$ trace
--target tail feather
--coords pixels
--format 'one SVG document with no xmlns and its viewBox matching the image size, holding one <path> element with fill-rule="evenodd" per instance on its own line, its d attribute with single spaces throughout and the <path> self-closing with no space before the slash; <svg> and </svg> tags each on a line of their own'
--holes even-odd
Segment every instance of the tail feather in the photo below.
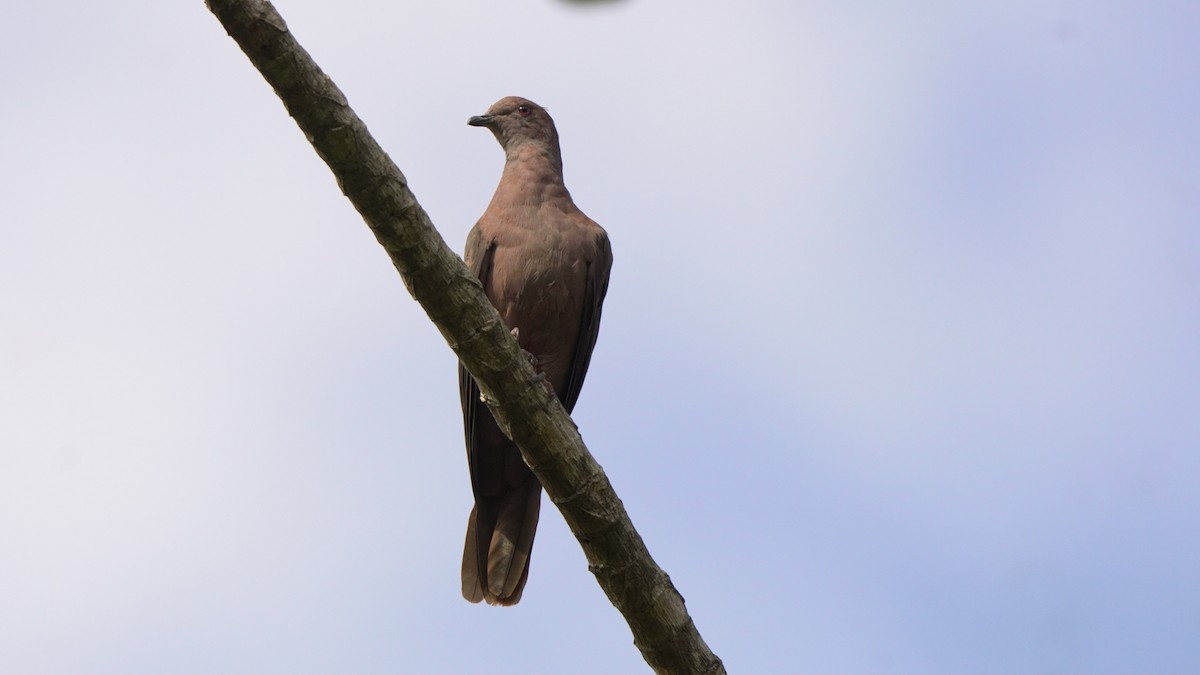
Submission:
<svg viewBox="0 0 1200 675">
<path fill-rule="evenodd" d="M 476 532 L 477 508 L 473 507 L 469 517 L 461 571 L 463 597 L 470 602 L 477 603 L 484 599 L 482 584 L 478 574 L 479 568 L 476 551 Z"/>
<path fill-rule="evenodd" d="M 531 480 L 519 488 L 511 491 L 499 500 L 480 500 L 472 510 L 469 518 L 462 564 L 462 596 L 473 604 L 482 600 L 492 605 L 511 606 L 520 600 L 528 576 L 530 556 L 539 517 L 541 486 L 531 475 Z"/>
</svg>

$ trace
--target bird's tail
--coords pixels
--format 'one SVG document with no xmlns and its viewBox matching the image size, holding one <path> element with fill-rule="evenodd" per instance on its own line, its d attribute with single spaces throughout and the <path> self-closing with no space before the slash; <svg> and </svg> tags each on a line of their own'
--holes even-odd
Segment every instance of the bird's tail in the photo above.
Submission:
<svg viewBox="0 0 1200 675">
<path fill-rule="evenodd" d="M 484 601 L 491 605 L 512 606 L 519 601 L 528 576 L 530 556 L 539 516 L 541 487 L 536 478 L 531 477 L 525 484 L 498 499 L 479 499 L 469 515 L 462 565 L 462 591 L 464 598 L 473 603 Z"/>
</svg>

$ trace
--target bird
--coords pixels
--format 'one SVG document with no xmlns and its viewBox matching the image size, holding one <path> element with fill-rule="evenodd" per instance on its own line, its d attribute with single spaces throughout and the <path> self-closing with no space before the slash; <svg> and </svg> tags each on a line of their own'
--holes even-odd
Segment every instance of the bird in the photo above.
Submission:
<svg viewBox="0 0 1200 675">
<path fill-rule="evenodd" d="M 491 201 L 467 237 L 463 258 L 542 379 L 570 414 L 577 401 L 596 341 L 612 263 L 612 251 L 606 231 L 577 208 L 564 184 L 559 136 L 547 110 L 526 98 L 511 96 L 499 100 L 482 115 L 469 117 L 468 125 L 490 129 L 506 155 L 502 176 Z M 517 446 L 501 432 L 470 373 L 459 363 L 459 385 L 474 506 L 469 516 L 462 563 L 462 594 L 469 602 L 511 607 L 520 600 L 528 577 L 530 557 L 539 516 L 542 486 L 523 459 Z"/>
</svg>

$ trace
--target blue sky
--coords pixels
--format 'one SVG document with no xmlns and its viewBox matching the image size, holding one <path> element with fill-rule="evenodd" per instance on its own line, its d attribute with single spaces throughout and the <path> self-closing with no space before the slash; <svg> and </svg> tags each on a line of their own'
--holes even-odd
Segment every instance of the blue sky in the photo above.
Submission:
<svg viewBox="0 0 1200 675">
<path fill-rule="evenodd" d="M 489 201 L 503 158 L 492 137 L 464 122 L 506 94 L 524 95 L 550 108 L 562 136 L 567 183 L 580 207 L 609 230 L 616 259 L 600 338 L 575 418 L 658 561 L 670 573 L 707 641 L 734 673 L 1193 673 L 1200 665 L 1200 357 L 1200 72 L 1200 6 L 1183 2 L 898 4 L 629 2 L 577 11 L 556 3 L 279 2 L 277 7 L 395 160 L 454 249 Z M 470 499 L 453 357 L 282 106 L 202 4 L 138 1 L 115 7 L 23 4 L 0 21 L 0 185 L 0 416 L 0 672 L 37 674 L 240 673 L 645 673 L 624 621 L 602 596 L 561 517 L 546 503 L 524 600 L 509 611 L 462 602 L 456 577 Z"/>
</svg>

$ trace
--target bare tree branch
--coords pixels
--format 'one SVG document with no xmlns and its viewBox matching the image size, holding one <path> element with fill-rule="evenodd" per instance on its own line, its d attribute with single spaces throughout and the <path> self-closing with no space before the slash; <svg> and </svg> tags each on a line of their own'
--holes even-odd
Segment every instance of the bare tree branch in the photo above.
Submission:
<svg viewBox="0 0 1200 675">
<path fill-rule="evenodd" d="M 545 390 L 494 308 L 485 298 L 480 283 L 441 238 L 407 186 L 405 177 L 370 135 L 341 92 L 294 39 L 271 3 L 262 0 L 209 0 L 206 4 L 272 87 L 387 252 L 406 286 L 477 381 L 498 423 L 520 447 L 525 458 L 583 547 L 590 569 L 614 605 L 625 617 L 645 660 L 659 674 L 724 674 L 724 666 L 705 644 L 668 576 L 653 560 L 604 473 L 586 449 L 576 427 L 556 398 Z"/>
</svg>

